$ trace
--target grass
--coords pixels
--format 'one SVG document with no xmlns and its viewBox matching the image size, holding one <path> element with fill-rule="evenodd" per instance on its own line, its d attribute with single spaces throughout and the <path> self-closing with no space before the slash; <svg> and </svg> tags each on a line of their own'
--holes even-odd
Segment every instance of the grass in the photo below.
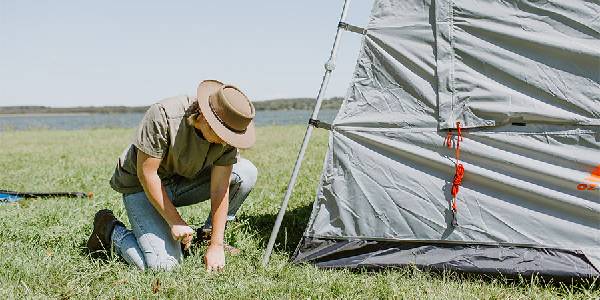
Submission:
<svg viewBox="0 0 600 300">
<path fill-rule="evenodd" d="M 243 255 L 227 258 L 226 270 L 218 274 L 207 274 L 203 269 L 201 248 L 197 249 L 173 272 L 141 272 L 115 257 L 107 262 L 91 259 L 82 252 L 82 246 L 90 232 L 94 213 L 101 208 L 110 208 L 127 223 L 120 195 L 110 189 L 108 183 L 118 156 L 128 143 L 133 133 L 132 129 L 106 129 L 75 131 L 24 131 L 0 132 L 0 189 L 31 191 L 94 191 L 94 200 L 64 198 L 25 200 L 16 205 L 0 205 L 0 299 L 27 298 L 178 298 L 234 299 L 329 298 L 362 299 L 379 298 L 507 299 L 550 298 L 583 299 L 600 298 L 600 292 L 592 284 L 568 285 L 540 283 L 535 277 L 516 280 L 459 275 L 454 273 L 434 274 L 420 271 L 410 267 L 377 273 L 353 272 L 346 270 L 321 270 L 309 265 L 294 265 L 287 262 L 300 237 L 307 221 L 327 146 L 327 134 L 319 129 L 313 137 L 270 264 L 267 268 L 260 267 L 260 260 L 288 180 L 304 130 L 303 126 L 259 127 L 257 145 L 242 154 L 257 165 L 260 173 L 257 185 L 240 211 L 238 220 L 228 227 L 226 234 L 229 241 L 243 250 Z M 209 211 L 208 202 L 180 210 L 185 219 L 195 226 L 201 225 Z"/>
</svg>

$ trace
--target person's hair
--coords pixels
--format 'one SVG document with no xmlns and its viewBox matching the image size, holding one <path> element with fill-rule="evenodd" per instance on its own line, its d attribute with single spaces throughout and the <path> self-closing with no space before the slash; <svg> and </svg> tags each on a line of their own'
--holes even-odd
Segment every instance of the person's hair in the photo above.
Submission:
<svg viewBox="0 0 600 300">
<path fill-rule="evenodd" d="M 187 118 L 187 122 L 190 126 L 194 126 L 196 123 L 198 118 L 202 113 L 196 100 L 194 100 L 192 104 L 186 111 Z"/>
</svg>

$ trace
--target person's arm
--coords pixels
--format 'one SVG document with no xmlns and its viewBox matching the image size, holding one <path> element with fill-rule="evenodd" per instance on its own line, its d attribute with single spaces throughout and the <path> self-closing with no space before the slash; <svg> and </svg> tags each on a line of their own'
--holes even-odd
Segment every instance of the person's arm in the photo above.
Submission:
<svg viewBox="0 0 600 300">
<path fill-rule="evenodd" d="M 162 216 L 170 227 L 173 238 L 189 247 L 194 233 L 193 229 L 183 220 L 168 196 L 160 178 L 157 173 L 159 167 L 162 159 L 150 156 L 142 151 L 137 150 L 137 175 L 150 202 L 161 216 Z"/>
<path fill-rule="evenodd" d="M 211 171 L 211 181 L 210 188 L 211 202 L 212 230 L 211 239 L 205 257 L 206 271 L 220 270 L 225 266 L 224 248 L 224 233 L 227 216 L 229 201 L 229 183 L 232 170 L 232 165 L 226 166 L 222 166 L 214 165 Z"/>
</svg>

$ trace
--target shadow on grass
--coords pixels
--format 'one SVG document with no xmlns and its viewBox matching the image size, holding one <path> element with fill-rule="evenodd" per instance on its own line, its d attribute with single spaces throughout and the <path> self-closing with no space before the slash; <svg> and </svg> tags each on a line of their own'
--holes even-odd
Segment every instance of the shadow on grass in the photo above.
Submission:
<svg viewBox="0 0 600 300">
<path fill-rule="evenodd" d="M 114 251 L 109 251 L 105 249 L 96 251 L 91 253 L 87 247 L 87 241 L 89 237 L 85 235 L 85 238 L 81 240 L 78 246 L 78 251 L 80 256 L 85 257 L 91 260 L 96 260 L 106 262 L 114 258 L 121 259 Z"/>
<path fill-rule="evenodd" d="M 275 245 L 274 250 L 287 253 L 291 256 L 293 253 L 305 230 L 312 210 L 312 204 L 292 209 L 287 211 L 283 219 Z M 247 223 L 249 228 L 256 233 L 256 236 L 262 246 L 266 247 L 272 231 L 277 215 L 275 214 L 265 214 L 263 215 L 245 215 L 241 216 L 240 221 Z"/>
<path fill-rule="evenodd" d="M 276 242 L 274 250 L 286 253 L 291 257 L 306 228 L 312 209 L 312 203 L 305 206 L 292 209 L 287 211 L 283 219 Z M 264 248 L 267 244 L 276 219 L 277 214 L 265 214 L 263 215 L 242 215 L 238 217 L 238 221 L 245 224 L 243 226 L 250 229 L 255 235 L 260 245 Z M 99 251 L 96 253 L 89 253 L 86 244 L 88 236 L 85 236 L 80 242 L 78 246 L 80 255 L 89 259 L 98 259 L 102 261 L 108 261 L 112 255 L 117 255 L 112 251 Z M 192 248 L 199 248 L 203 245 L 206 245 L 206 238 L 202 238 L 197 232 Z M 184 250 L 184 256 L 188 256 L 189 252 Z"/>
</svg>

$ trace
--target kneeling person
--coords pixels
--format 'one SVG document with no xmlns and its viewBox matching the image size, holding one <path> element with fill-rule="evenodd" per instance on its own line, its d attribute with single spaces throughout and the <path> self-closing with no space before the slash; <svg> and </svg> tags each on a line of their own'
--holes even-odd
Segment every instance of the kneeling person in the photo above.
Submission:
<svg viewBox="0 0 600 300">
<path fill-rule="evenodd" d="M 121 156 L 110 182 L 113 189 L 123 194 L 123 201 L 132 229 L 128 229 L 108 210 L 100 210 L 94 218 L 94 229 L 87 243 L 88 250 L 92 253 L 113 247 L 128 263 L 136 265 L 141 269 L 170 269 L 178 264 L 183 258 L 181 243 L 189 247 L 194 234 L 193 230 L 182 218 L 175 207 L 190 205 L 209 199 L 211 203 L 211 212 L 203 228 L 213 228 L 205 258 L 207 271 L 223 268 L 225 263 L 224 250 L 224 232 L 226 221 L 232 219 L 256 182 L 257 170 L 251 162 L 238 156 L 238 148 L 249 148 L 255 143 L 255 132 L 253 120 L 255 113 L 253 105 L 238 88 L 212 80 L 200 82 L 196 97 L 181 96 L 165 99 L 151 106 L 146 113 L 131 144 Z"/>
</svg>

